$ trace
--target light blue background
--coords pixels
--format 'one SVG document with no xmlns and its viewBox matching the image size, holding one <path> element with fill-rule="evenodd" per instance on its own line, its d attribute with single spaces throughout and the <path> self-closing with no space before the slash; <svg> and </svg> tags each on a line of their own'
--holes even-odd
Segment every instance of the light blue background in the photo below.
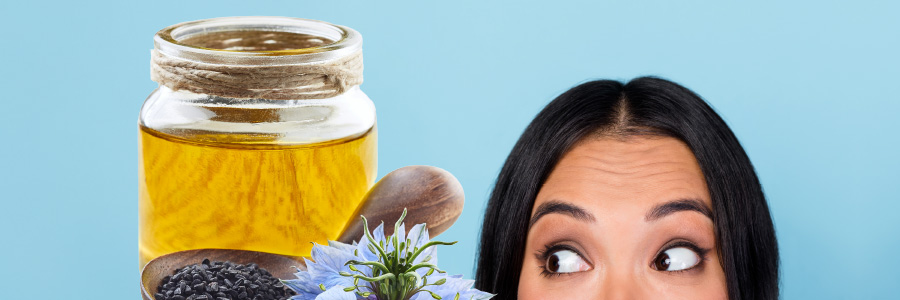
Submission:
<svg viewBox="0 0 900 300">
<path fill-rule="evenodd" d="M 442 267 L 472 278 L 477 238 L 486 199 L 503 160 L 528 122 L 552 98 L 581 81 L 603 78 L 627 80 L 639 75 L 659 75 L 686 85 L 707 99 L 735 131 L 758 170 L 774 216 L 781 252 L 782 291 L 785 299 L 897 299 L 900 280 L 900 173 L 900 133 L 900 22 L 898 2 L 876 3 L 857 1 L 840 4 L 812 1 L 679 2 L 675 1 L 615 3 L 608 1 L 573 2 L 429 1 L 390 2 L 386 1 L 4 1 L 0 5 L 0 244 L 0 299 L 25 299 L 37 292 L 51 298 L 92 299 L 137 299 L 137 115 L 143 100 L 157 85 L 149 79 L 149 51 L 155 31 L 182 21 L 233 15 L 281 15 L 325 20 L 355 28 L 365 36 L 365 91 L 377 104 L 380 135 L 380 176 L 405 165 L 430 164 L 454 172 L 466 189 L 467 201 L 463 215 L 441 239 L 461 242 L 440 254 Z"/>
</svg>

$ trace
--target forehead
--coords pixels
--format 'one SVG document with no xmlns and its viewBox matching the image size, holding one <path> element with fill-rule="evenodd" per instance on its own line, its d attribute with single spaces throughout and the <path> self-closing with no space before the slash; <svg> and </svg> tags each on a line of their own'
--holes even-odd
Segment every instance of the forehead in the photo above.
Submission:
<svg viewBox="0 0 900 300">
<path fill-rule="evenodd" d="M 601 214 L 605 212 L 614 212 L 621 213 L 630 211 L 641 213 L 658 204 L 674 200 L 691 198 L 701 200 L 710 208 L 711 203 L 706 184 L 699 165 L 690 149 L 682 142 L 674 138 L 655 136 L 633 136 L 624 139 L 611 137 L 589 138 L 578 143 L 561 158 L 542 187 L 536 199 L 535 208 L 548 201 L 554 200 L 570 202 Z"/>
</svg>

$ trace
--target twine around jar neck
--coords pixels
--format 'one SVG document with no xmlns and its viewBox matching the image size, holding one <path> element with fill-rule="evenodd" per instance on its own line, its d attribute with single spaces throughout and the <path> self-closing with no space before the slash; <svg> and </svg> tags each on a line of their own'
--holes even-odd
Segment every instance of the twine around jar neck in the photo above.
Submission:
<svg viewBox="0 0 900 300">
<path fill-rule="evenodd" d="M 151 80 L 176 91 L 183 90 L 195 93 L 212 95 L 231 98 L 256 98 L 278 100 L 290 100 L 321 99 L 334 97 L 363 82 L 363 63 L 361 51 L 328 61 L 299 64 L 269 65 L 219 64 L 204 63 L 172 56 L 153 49 L 151 53 Z"/>
</svg>

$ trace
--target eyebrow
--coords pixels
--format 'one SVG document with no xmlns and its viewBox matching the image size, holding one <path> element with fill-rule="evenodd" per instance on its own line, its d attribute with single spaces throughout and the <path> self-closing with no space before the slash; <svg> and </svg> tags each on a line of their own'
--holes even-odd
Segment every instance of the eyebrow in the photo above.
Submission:
<svg viewBox="0 0 900 300">
<path fill-rule="evenodd" d="M 542 203 L 536 210 L 529 224 L 529 228 L 533 226 L 540 218 L 549 214 L 560 214 L 567 215 L 583 222 L 593 222 L 596 220 L 594 216 L 581 207 L 567 203 L 555 200 Z"/>
<path fill-rule="evenodd" d="M 681 199 L 661 204 L 656 206 L 647 213 L 645 220 L 649 222 L 654 221 L 680 211 L 696 211 L 712 219 L 712 211 L 698 199 Z"/>
</svg>

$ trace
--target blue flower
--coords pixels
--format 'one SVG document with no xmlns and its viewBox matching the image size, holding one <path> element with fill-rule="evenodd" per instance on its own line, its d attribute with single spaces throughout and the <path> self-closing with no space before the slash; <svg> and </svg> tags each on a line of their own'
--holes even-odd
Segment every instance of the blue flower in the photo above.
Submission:
<svg viewBox="0 0 900 300">
<path fill-rule="evenodd" d="M 406 214 L 406 209 L 395 225 L 394 235 L 385 237 L 383 223 L 370 233 L 367 224 L 367 220 L 363 217 L 364 235 L 360 240 L 352 245 L 331 241 L 326 245 L 314 244 L 311 256 L 312 260 L 305 259 L 307 270 L 295 273 L 296 279 L 282 281 L 289 287 L 298 293 L 291 300 L 341 300 L 364 299 L 372 300 L 481 299 L 489 299 L 495 295 L 472 288 L 474 281 L 463 279 L 461 275 L 450 276 L 437 267 L 437 252 L 435 246 L 456 244 L 436 241 L 431 241 L 425 224 L 419 224 L 412 227 L 407 235 L 402 221 Z"/>
</svg>

